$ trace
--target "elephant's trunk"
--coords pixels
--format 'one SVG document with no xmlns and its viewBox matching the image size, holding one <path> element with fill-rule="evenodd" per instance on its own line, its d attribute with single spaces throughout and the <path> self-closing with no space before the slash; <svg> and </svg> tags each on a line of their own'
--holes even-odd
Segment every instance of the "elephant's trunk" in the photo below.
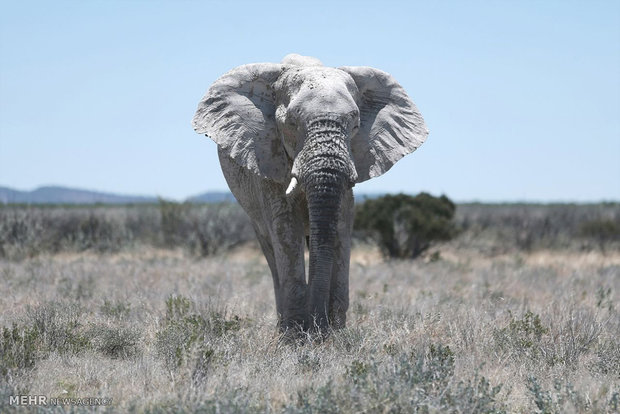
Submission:
<svg viewBox="0 0 620 414">
<path fill-rule="evenodd" d="M 310 245 L 308 293 L 307 302 L 309 319 L 307 323 L 309 328 L 317 328 L 324 332 L 328 325 L 328 311 L 331 281 L 333 270 L 334 251 L 341 203 L 344 192 L 354 181 L 356 174 L 347 145 L 346 126 L 337 120 L 328 118 L 318 118 L 308 124 L 308 132 L 304 146 L 297 159 L 299 181 L 305 190 L 308 205 L 310 228 Z"/>
</svg>

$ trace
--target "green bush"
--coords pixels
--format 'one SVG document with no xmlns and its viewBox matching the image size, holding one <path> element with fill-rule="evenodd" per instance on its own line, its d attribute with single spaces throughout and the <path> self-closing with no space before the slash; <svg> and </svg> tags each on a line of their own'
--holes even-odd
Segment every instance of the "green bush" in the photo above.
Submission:
<svg viewBox="0 0 620 414">
<path fill-rule="evenodd" d="M 611 242 L 616 242 L 620 241 L 620 220 L 604 219 L 596 219 L 580 223 L 578 235 L 583 238 L 593 240 L 598 243 L 600 248 L 604 249 L 607 244 Z"/>
<path fill-rule="evenodd" d="M 553 385 L 553 389 L 545 389 L 540 383 L 536 377 L 530 376 L 527 381 L 527 388 L 530 393 L 533 402 L 536 408 L 533 412 L 543 414 L 558 414 L 568 412 L 594 412 L 607 413 L 618 412 L 620 396 L 617 392 L 613 392 L 609 400 L 601 399 L 593 399 L 588 395 L 578 391 L 574 388 L 572 384 L 561 379 L 555 379 Z"/>
<path fill-rule="evenodd" d="M 355 224 L 356 230 L 364 232 L 374 239 L 385 254 L 390 257 L 413 258 L 420 256 L 434 241 L 449 240 L 455 235 L 456 229 L 453 219 L 456 208 L 455 204 L 444 195 L 436 197 L 426 193 L 420 193 L 416 197 L 403 194 L 393 195 L 388 195 L 375 199 L 368 200 L 356 207 Z"/>
<path fill-rule="evenodd" d="M 38 331 L 32 327 L 28 327 L 24 328 L 13 325 L 12 328 L 4 327 L 0 333 L 0 378 L 7 376 L 13 370 L 32 368 L 35 362 L 37 351 L 37 342 L 40 340 Z"/>
<path fill-rule="evenodd" d="M 235 315 L 229 316 L 224 309 L 220 309 L 215 306 L 209 305 L 204 311 L 199 311 L 193 301 L 181 295 L 171 295 L 166 301 L 166 314 L 163 326 L 156 334 L 156 345 L 159 356 L 163 358 L 167 368 L 171 370 L 185 364 L 193 354 L 198 353 L 197 369 L 204 371 L 205 362 L 210 362 L 213 356 L 213 350 L 206 345 L 208 341 L 223 337 L 230 333 L 238 331 L 241 327 L 241 319 Z"/>
<path fill-rule="evenodd" d="M 29 325 L 38 333 L 37 337 L 40 338 L 39 349 L 44 356 L 54 352 L 64 355 L 77 355 L 93 347 L 83 322 L 85 310 L 81 307 L 71 303 L 55 302 L 49 302 L 32 308 L 28 308 L 28 312 Z"/>
<path fill-rule="evenodd" d="M 541 353 L 541 343 L 543 336 L 549 333 L 549 329 L 543 325 L 538 315 L 528 310 L 521 319 L 516 319 L 511 315 L 508 325 L 503 328 L 494 330 L 493 335 L 496 343 L 500 349 L 516 356 L 527 356 L 531 358 L 537 358 Z"/>
<path fill-rule="evenodd" d="M 189 203 L 178 203 L 171 201 L 167 201 L 163 199 L 159 199 L 159 206 L 161 217 L 161 228 L 164 246 L 169 247 L 173 247 L 182 244 L 184 239 L 190 228 L 190 224 L 187 218 L 189 210 L 191 206 Z"/>
<path fill-rule="evenodd" d="M 296 407 L 288 407 L 283 411 L 288 413 L 325 412 L 325 407 L 329 407 L 332 412 L 388 412 L 392 413 L 411 412 L 427 413 L 434 412 L 450 413 L 454 412 L 473 413 L 506 413 L 506 408 L 500 400 L 501 384 L 492 387 L 486 378 L 479 375 L 477 371 L 473 376 L 458 382 L 454 380 L 455 354 L 449 347 L 441 344 L 429 344 L 429 346 L 391 355 L 382 361 L 371 357 L 367 361 L 354 360 L 345 368 L 344 377 L 340 380 L 333 378 L 323 387 L 308 387 L 307 391 L 299 393 Z"/>
</svg>

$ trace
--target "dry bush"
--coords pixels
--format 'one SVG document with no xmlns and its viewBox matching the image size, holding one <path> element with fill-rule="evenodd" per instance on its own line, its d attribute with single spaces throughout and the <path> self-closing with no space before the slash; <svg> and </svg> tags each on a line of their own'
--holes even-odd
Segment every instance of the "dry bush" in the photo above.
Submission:
<svg viewBox="0 0 620 414">
<path fill-rule="evenodd" d="M 94 251 L 102 253 L 114 253 L 141 245 L 171 248 L 182 248 L 196 255 L 211 255 L 254 239 L 254 234 L 248 218 L 238 205 L 230 203 L 211 204 L 207 205 L 182 204 L 161 200 L 159 205 L 111 206 L 6 206 L 0 208 L 0 258 L 21 259 L 44 253 L 54 253 L 66 251 Z"/>
<path fill-rule="evenodd" d="M 490 253 L 504 253 L 515 250 L 532 251 L 539 249 L 564 249 L 569 248 L 579 250 L 605 249 L 616 250 L 620 249 L 620 234 L 615 230 L 620 229 L 620 203 L 582 204 L 474 204 L 458 204 L 455 220 L 461 230 L 460 245 L 477 248 Z"/>
</svg>

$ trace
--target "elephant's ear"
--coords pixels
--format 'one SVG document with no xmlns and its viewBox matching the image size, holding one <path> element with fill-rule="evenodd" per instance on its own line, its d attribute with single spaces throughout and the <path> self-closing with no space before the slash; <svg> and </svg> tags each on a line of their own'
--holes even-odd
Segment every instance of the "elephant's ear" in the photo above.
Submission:
<svg viewBox="0 0 620 414">
<path fill-rule="evenodd" d="M 380 175 L 386 172 L 399 160 L 419 147 L 426 139 L 428 131 L 420 112 L 397 81 L 388 73 L 369 67 L 339 67 L 352 77 L 360 92 L 360 128 L 357 134 L 352 139 L 351 148 L 358 176 L 358 183 Z"/>
<path fill-rule="evenodd" d="M 219 147 L 239 164 L 262 176 L 284 182 L 288 173 L 288 160 L 276 131 L 275 112 L 275 93 L 272 86 L 282 72 L 283 65 L 268 63 L 260 63 L 240 66 L 226 73 L 213 84 L 200 102 L 192 122 L 194 130 L 198 133 L 207 135 L 217 143 Z"/>
</svg>

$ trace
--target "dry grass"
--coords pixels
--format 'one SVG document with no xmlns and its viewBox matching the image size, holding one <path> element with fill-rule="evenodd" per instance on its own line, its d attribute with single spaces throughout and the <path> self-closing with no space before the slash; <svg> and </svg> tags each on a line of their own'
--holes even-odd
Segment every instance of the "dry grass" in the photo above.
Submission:
<svg viewBox="0 0 620 414">
<path fill-rule="evenodd" d="M 50 396 L 111 397 L 113 404 L 99 411 L 172 412 L 581 412 L 618 412 L 620 401 L 620 307 L 617 297 L 620 287 L 620 252 L 541 251 L 487 256 L 452 245 L 442 245 L 440 261 L 384 261 L 374 248 L 362 245 L 353 250 L 351 270 L 351 304 L 347 329 L 332 334 L 325 342 L 281 343 L 276 332 L 271 278 L 263 256 L 250 245 L 225 254 L 199 259 L 182 251 L 141 248 L 103 255 L 88 252 L 41 255 L 21 261 L 0 261 L 0 327 L 16 327 L 15 335 L 2 338 L 0 413 L 7 410 L 8 395 L 19 393 Z"/>
</svg>

